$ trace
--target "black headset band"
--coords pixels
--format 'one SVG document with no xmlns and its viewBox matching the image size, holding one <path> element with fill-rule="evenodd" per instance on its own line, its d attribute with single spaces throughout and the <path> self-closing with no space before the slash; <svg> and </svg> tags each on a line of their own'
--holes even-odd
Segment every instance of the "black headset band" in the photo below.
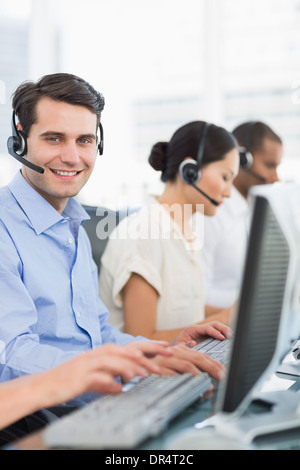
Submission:
<svg viewBox="0 0 300 470">
<path fill-rule="evenodd" d="M 206 143 L 206 139 L 208 132 L 209 129 L 211 125 L 210 123 L 205 123 L 204 130 L 203 130 L 199 146 L 198 148 L 197 157 L 198 168 L 200 169 L 202 164 L 203 157 Z"/>
</svg>

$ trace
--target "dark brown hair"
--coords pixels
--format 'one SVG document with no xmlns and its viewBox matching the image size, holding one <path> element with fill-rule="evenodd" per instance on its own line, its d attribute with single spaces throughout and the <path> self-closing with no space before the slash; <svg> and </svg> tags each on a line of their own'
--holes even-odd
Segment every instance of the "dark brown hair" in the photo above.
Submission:
<svg viewBox="0 0 300 470">
<path fill-rule="evenodd" d="M 251 152 L 254 152 L 263 148 L 265 138 L 269 139 L 282 144 L 281 138 L 266 124 L 260 121 L 248 121 L 237 126 L 232 132 L 235 136 L 240 146 L 245 147 Z"/>
<path fill-rule="evenodd" d="M 161 179 L 163 182 L 170 181 L 174 181 L 178 172 L 181 162 L 187 157 L 197 159 L 198 150 L 203 134 L 204 129 L 207 123 L 203 121 L 193 121 L 177 129 L 169 142 L 158 142 L 153 146 L 148 160 L 151 166 L 156 170 L 162 172 Z M 214 124 L 210 124 L 206 135 L 202 166 L 216 161 L 222 160 L 229 151 L 237 147 L 237 143 L 235 137 L 225 129 Z"/>
<path fill-rule="evenodd" d="M 36 106 L 40 98 L 47 97 L 55 101 L 59 101 L 68 103 L 74 105 L 84 106 L 97 115 L 97 126 L 98 126 L 103 108 L 105 103 L 103 95 L 95 90 L 88 82 L 74 75 L 66 73 L 56 73 L 41 77 L 37 82 L 29 81 L 23 82 L 15 91 L 13 95 L 12 106 L 18 118 L 24 132 L 28 136 L 31 127 L 36 121 Z"/>
</svg>

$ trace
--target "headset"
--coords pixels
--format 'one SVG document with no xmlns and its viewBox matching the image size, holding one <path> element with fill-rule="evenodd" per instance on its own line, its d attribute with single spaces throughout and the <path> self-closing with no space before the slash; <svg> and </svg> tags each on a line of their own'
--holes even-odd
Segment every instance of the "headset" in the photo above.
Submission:
<svg viewBox="0 0 300 470">
<path fill-rule="evenodd" d="M 199 145 L 196 160 L 191 158 L 184 159 L 181 163 L 179 167 L 179 174 L 183 182 L 192 186 L 199 192 L 207 198 L 213 205 L 218 206 L 219 204 L 216 200 L 212 198 L 202 191 L 196 184 L 201 178 L 202 174 L 201 167 L 206 143 L 206 139 L 208 131 L 211 125 L 210 123 L 205 123 L 204 129 L 202 135 Z"/>
<path fill-rule="evenodd" d="M 252 170 L 251 168 L 253 164 L 253 156 L 250 150 L 250 144 L 253 132 L 253 127 L 257 124 L 257 120 L 249 123 L 246 134 L 244 144 L 245 145 L 239 148 L 240 163 L 240 167 L 251 174 L 255 177 L 262 182 L 267 182 L 266 178 L 263 177 L 257 173 Z"/>
<path fill-rule="evenodd" d="M 9 154 L 16 158 L 20 162 L 30 168 L 40 173 L 44 173 L 44 169 L 26 160 L 23 156 L 27 154 L 27 142 L 26 137 L 23 131 L 17 129 L 15 118 L 15 112 L 13 111 L 11 123 L 12 132 L 12 136 L 9 137 L 7 141 L 7 146 Z"/>
<path fill-rule="evenodd" d="M 27 154 L 27 140 L 25 135 L 23 131 L 17 129 L 15 111 L 13 111 L 11 120 L 12 136 L 9 137 L 7 141 L 7 146 L 9 154 L 15 158 L 21 163 L 30 168 L 40 173 L 45 173 L 43 168 L 32 163 L 23 157 Z M 97 146 L 99 154 L 102 155 L 104 148 L 104 141 L 103 128 L 101 122 L 99 122 L 99 129 L 100 137 L 98 146 Z"/>
<path fill-rule="evenodd" d="M 104 147 L 104 134 L 103 127 L 100 121 L 99 122 L 99 132 L 100 136 L 99 143 L 97 148 L 98 148 L 99 155 L 103 155 Z"/>
</svg>

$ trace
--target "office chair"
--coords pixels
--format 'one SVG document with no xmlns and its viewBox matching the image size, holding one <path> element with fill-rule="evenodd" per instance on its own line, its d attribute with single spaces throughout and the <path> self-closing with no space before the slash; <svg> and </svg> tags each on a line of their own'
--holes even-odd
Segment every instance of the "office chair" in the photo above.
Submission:
<svg viewBox="0 0 300 470">
<path fill-rule="evenodd" d="M 87 205 L 82 205 L 91 218 L 83 223 L 83 227 L 84 227 L 90 240 L 92 248 L 92 255 L 98 269 L 98 275 L 100 275 L 101 263 L 101 258 L 109 238 L 112 231 L 123 218 L 138 210 L 137 208 L 124 209 L 116 211 L 107 208 Z"/>
<path fill-rule="evenodd" d="M 109 236 L 112 231 L 117 225 L 119 221 L 118 218 L 118 214 L 116 211 L 112 210 L 102 207 L 83 205 L 83 207 L 91 218 L 83 223 L 83 226 L 86 231 L 91 243 L 92 251 L 92 255 L 98 269 L 98 274 L 100 274 L 101 257 L 108 241 Z"/>
</svg>

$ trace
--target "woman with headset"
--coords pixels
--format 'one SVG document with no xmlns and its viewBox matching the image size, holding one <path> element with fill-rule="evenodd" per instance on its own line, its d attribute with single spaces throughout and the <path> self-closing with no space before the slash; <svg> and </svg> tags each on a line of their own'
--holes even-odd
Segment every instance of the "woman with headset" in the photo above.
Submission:
<svg viewBox="0 0 300 470">
<path fill-rule="evenodd" d="M 161 179 L 165 184 L 162 194 L 152 200 L 150 204 L 136 213 L 121 221 L 111 235 L 101 261 L 101 271 L 99 283 L 100 295 L 110 312 L 110 322 L 125 332 L 158 340 L 172 341 L 181 329 L 189 324 L 217 320 L 228 323 L 231 309 L 219 311 L 205 306 L 205 276 L 201 250 L 204 216 L 194 217 L 196 212 L 213 217 L 223 199 L 230 196 L 232 183 L 239 170 L 239 157 L 237 143 L 233 135 L 221 127 L 201 121 L 195 121 L 178 128 L 169 142 L 159 142 L 154 145 L 149 156 L 149 163 L 156 170 L 161 172 Z"/>
</svg>

